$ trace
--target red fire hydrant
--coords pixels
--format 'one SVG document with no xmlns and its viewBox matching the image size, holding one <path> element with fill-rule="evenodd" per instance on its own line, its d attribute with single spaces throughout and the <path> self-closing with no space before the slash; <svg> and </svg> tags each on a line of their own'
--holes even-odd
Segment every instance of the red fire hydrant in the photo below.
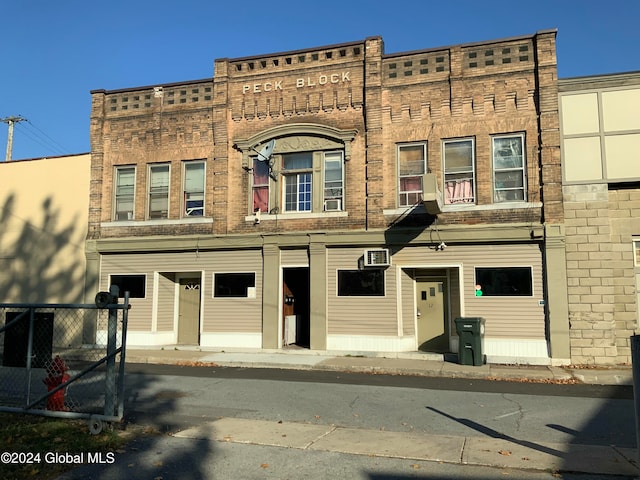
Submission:
<svg viewBox="0 0 640 480">
<path fill-rule="evenodd" d="M 50 392 L 60 385 L 68 381 L 71 377 L 66 373 L 68 368 L 64 360 L 57 355 L 48 366 L 47 369 L 47 376 L 43 380 L 49 391 Z M 46 406 L 47 410 L 58 411 L 64 411 L 68 410 L 65 406 L 65 388 L 62 388 L 48 397 Z"/>
</svg>

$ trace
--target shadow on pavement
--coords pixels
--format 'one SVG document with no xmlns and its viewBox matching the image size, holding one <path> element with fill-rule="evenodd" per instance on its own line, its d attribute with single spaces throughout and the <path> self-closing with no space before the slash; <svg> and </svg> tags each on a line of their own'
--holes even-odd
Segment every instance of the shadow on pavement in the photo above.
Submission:
<svg viewBox="0 0 640 480">
<path fill-rule="evenodd" d="M 60 477 L 59 480 L 109 480 L 150 479 L 205 480 L 210 478 L 206 471 L 215 452 L 209 435 L 196 439 L 178 439 L 163 433 L 177 429 L 181 426 L 171 419 L 176 417 L 176 401 L 185 394 L 177 390 L 166 390 L 154 391 L 155 376 L 135 376 L 136 385 L 128 384 L 125 390 L 125 429 L 135 430 L 135 438 L 120 451 L 116 452 L 114 464 L 86 464 L 75 469 Z M 141 425 L 152 425 L 153 428 L 143 429 Z M 126 412 L 143 412 L 132 415 Z"/>
</svg>

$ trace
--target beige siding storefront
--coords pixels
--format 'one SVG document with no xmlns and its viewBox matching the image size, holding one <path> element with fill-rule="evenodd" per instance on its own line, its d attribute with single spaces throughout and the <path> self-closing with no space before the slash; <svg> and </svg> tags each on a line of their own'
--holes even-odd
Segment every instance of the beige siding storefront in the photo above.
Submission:
<svg viewBox="0 0 640 480">
<path fill-rule="evenodd" d="M 147 344 L 150 338 L 145 339 L 143 333 L 149 333 L 159 341 L 171 344 L 176 342 L 177 320 L 177 307 L 179 300 L 178 278 L 200 278 L 201 308 L 200 318 L 201 344 L 214 343 L 216 334 L 251 334 L 260 338 L 262 325 L 262 259 L 260 250 L 225 251 L 167 253 L 109 254 L 102 256 L 100 284 L 102 289 L 108 289 L 111 275 L 146 275 L 146 293 L 144 298 L 131 298 L 132 309 L 129 316 L 129 330 L 140 333 L 139 338 L 135 334 L 130 339 L 130 344 Z M 255 287 L 248 298 L 215 298 L 213 290 L 214 276 L 219 273 L 255 273 Z"/>
</svg>

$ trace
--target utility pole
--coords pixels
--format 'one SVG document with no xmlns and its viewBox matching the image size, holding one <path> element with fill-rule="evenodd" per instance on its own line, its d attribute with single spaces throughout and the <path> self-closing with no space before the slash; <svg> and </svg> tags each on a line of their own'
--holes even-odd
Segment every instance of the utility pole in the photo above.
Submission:
<svg viewBox="0 0 640 480">
<path fill-rule="evenodd" d="M 12 156 L 13 132 L 15 123 L 28 120 L 20 116 L 10 116 L 12 117 L 0 118 L 0 122 L 7 123 L 8 125 L 8 132 L 6 154 L 5 161 L 10 161 Z"/>
</svg>

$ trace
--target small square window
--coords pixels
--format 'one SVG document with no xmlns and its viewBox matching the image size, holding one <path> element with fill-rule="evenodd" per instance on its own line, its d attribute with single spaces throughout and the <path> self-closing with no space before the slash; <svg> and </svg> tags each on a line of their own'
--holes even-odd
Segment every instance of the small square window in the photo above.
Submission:
<svg viewBox="0 0 640 480">
<path fill-rule="evenodd" d="M 427 65 L 428 63 L 428 59 L 421 59 L 420 61 L 420 65 Z"/>
<path fill-rule="evenodd" d="M 389 65 L 389 69 L 396 69 L 396 64 L 394 63 L 390 63 Z"/>
<path fill-rule="evenodd" d="M 503 48 L 502 50 L 502 54 L 507 54 L 511 53 L 511 49 L 509 48 Z"/>
<path fill-rule="evenodd" d="M 511 63 L 511 58 L 506 57 L 508 58 L 502 58 L 502 63 L 505 64 Z"/>
<path fill-rule="evenodd" d="M 494 53 L 493 50 L 486 50 L 485 52 L 485 56 L 493 56 Z"/>
<path fill-rule="evenodd" d="M 476 58 L 477 56 L 477 52 L 470 52 L 469 54 L 469 58 Z"/>
<path fill-rule="evenodd" d="M 413 63 L 412 61 L 405 61 L 404 64 L 405 67 L 411 67 Z"/>
<path fill-rule="evenodd" d="M 393 72 L 389 74 L 389 78 L 397 78 L 397 73 Z"/>
<path fill-rule="evenodd" d="M 436 57 L 436 63 L 443 63 L 444 61 L 444 57 Z"/>
</svg>

